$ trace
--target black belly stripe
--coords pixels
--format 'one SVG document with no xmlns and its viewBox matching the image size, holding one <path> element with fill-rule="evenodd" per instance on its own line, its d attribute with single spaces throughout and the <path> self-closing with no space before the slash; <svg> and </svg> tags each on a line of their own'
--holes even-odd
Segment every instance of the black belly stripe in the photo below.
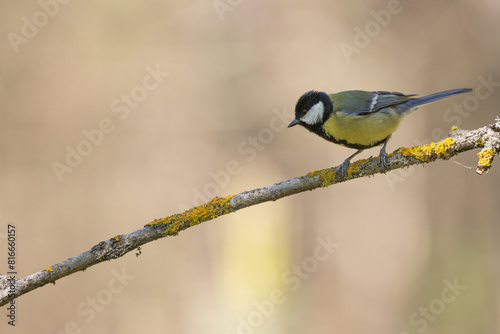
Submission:
<svg viewBox="0 0 500 334">
<path fill-rule="evenodd" d="M 389 137 L 387 137 L 382 140 L 375 143 L 371 145 L 364 145 L 352 143 L 350 143 L 345 140 L 338 139 L 328 135 L 324 134 L 323 136 L 319 135 L 323 138 L 329 141 L 349 148 L 356 149 L 367 149 L 373 147 L 378 146 L 384 143 L 384 141 Z"/>
</svg>

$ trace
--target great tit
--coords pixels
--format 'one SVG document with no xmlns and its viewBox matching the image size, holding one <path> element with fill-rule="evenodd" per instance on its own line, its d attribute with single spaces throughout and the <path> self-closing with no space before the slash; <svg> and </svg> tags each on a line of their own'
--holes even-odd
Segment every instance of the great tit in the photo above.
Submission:
<svg viewBox="0 0 500 334">
<path fill-rule="evenodd" d="M 295 118 L 287 127 L 291 127 L 299 124 L 314 133 L 331 142 L 357 150 L 340 165 L 338 171 L 342 177 L 345 177 L 351 159 L 364 150 L 375 146 L 382 145 L 379 155 L 379 162 L 383 170 L 385 169 L 386 145 L 392 134 L 397 128 L 401 120 L 417 107 L 453 95 L 469 92 L 473 89 L 463 88 L 433 94 L 418 98 L 414 98 L 415 94 L 407 95 L 398 92 L 378 91 L 373 92 L 356 90 L 341 92 L 334 94 L 316 91 L 309 91 L 300 97 L 295 108 Z"/>
</svg>

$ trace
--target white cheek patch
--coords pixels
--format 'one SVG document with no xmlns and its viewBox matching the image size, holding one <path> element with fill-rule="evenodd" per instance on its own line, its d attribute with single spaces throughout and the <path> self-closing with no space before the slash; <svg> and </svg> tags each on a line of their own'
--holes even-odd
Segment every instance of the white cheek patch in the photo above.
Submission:
<svg viewBox="0 0 500 334">
<path fill-rule="evenodd" d="M 321 123 L 323 119 L 324 111 L 324 107 L 323 102 L 320 101 L 311 107 L 311 108 L 300 120 L 305 123 L 311 125 Z"/>
</svg>

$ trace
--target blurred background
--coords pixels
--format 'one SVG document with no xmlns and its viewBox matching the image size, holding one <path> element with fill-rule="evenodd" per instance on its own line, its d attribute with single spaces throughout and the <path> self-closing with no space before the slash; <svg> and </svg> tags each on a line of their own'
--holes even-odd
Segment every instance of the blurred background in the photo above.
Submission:
<svg viewBox="0 0 500 334">
<path fill-rule="evenodd" d="M 472 130 L 494 122 L 500 103 L 500 2 L 493 0 L 468 1 L 394 0 L 366 1 L 248 1 L 244 0 L 162 1 L 2 1 L 0 8 L 2 27 L 0 93 L 0 272 L 6 272 L 6 235 L 9 222 L 17 227 L 19 278 L 86 251 L 102 240 L 139 229 L 149 221 L 176 213 L 216 196 L 224 196 L 290 179 L 311 171 L 340 164 L 353 151 L 325 141 L 301 128 L 286 129 L 300 94 L 312 89 L 334 92 L 351 89 L 391 90 L 422 95 L 455 88 L 473 87 L 474 93 L 452 97 L 422 108 L 407 118 L 388 144 L 388 151 L 444 139 L 453 125 Z M 131 253 L 115 261 L 103 263 L 18 298 L 16 330 L 7 325 L 6 308 L 0 309 L 0 330 L 22 333 L 128 333 L 147 332 L 188 333 L 500 333 L 500 236 L 498 195 L 500 168 L 495 163 L 489 175 L 476 176 L 477 152 L 468 152 L 453 159 L 348 182 L 249 208 L 203 224 L 171 237 L 145 245 L 139 257 Z M 360 157 L 378 156 L 378 148 L 365 151 Z"/>
</svg>

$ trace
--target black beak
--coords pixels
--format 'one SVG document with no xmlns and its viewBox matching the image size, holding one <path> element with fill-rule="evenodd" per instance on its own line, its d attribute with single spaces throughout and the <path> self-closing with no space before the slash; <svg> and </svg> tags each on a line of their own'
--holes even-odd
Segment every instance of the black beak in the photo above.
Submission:
<svg viewBox="0 0 500 334">
<path fill-rule="evenodd" d="M 300 123 L 299 122 L 297 119 L 294 119 L 288 126 L 288 128 L 292 127 Z"/>
</svg>

